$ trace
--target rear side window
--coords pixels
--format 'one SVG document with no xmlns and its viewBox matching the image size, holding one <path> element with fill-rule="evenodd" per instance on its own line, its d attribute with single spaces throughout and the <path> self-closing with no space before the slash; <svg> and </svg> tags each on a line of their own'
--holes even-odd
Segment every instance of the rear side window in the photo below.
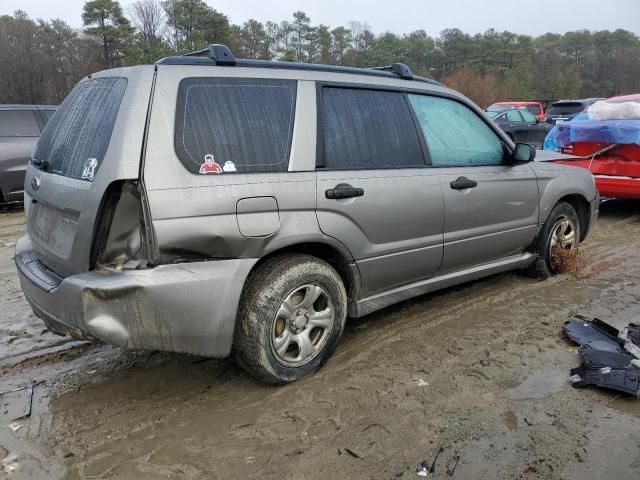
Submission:
<svg viewBox="0 0 640 480">
<path fill-rule="evenodd" d="M 511 122 L 522 122 L 522 117 L 521 117 L 519 112 L 514 110 L 512 111 L 507 112 L 506 116 L 508 121 Z"/>
<path fill-rule="evenodd" d="M 181 81 L 178 93 L 175 132 L 175 147 L 177 155 L 186 168 L 193 173 L 218 173 L 281 172 L 287 170 L 295 111 L 296 81 L 242 79 L 188 78 Z"/>
<path fill-rule="evenodd" d="M 434 166 L 461 166 L 484 165 L 500 165 L 503 161 L 504 153 L 503 144 L 498 136 L 481 117 L 464 104 L 450 99 L 432 96 L 410 94 L 409 98 L 418 119 L 428 146 L 430 159 Z"/>
<path fill-rule="evenodd" d="M 424 158 L 417 130 L 404 94 L 397 92 L 330 87 L 322 89 L 322 104 L 325 163 L 325 168 L 378 168 L 424 166 Z"/>
<path fill-rule="evenodd" d="M 37 137 L 40 135 L 40 131 L 33 110 L 0 110 L 0 137 Z"/>
<path fill-rule="evenodd" d="M 77 179 L 92 180 L 95 173 L 100 167 L 109 144 L 116 119 L 127 84 L 127 80 L 123 78 L 98 78 L 84 81 L 78 84 L 66 98 L 43 132 L 33 158 L 39 160 L 46 166 L 46 171 Z"/>
<path fill-rule="evenodd" d="M 536 118 L 533 114 L 526 110 L 519 111 L 522 116 L 525 122 L 534 123 L 536 122 Z"/>
</svg>

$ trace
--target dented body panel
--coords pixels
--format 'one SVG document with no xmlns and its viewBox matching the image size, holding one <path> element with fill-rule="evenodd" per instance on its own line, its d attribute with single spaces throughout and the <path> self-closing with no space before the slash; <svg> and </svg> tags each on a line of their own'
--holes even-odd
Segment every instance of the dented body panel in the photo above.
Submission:
<svg viewBox="0 0 640 480">
<path fill-rule="evenodd" d="M 16 260 L 22 288 L 28 301 L 38 316 L 43 319 L 52 331 L 81 338 L 95 339 L 124 348 L 173 351 L 213 357 L 225 357 L 230 353 L 236 311 L 244 282 L 256 259 L 239 259 L 192 263 L 181 265 L 163 265 L 152 269 L 119 271 L 103 268 L 52 281 L 56 284 L 48 292 L 41 286 L 46 273 L 34 274 L 23 261 L 23 256 L 32 250 L 27 237 L 22 237 L 16 245 Z"/>
</svg>

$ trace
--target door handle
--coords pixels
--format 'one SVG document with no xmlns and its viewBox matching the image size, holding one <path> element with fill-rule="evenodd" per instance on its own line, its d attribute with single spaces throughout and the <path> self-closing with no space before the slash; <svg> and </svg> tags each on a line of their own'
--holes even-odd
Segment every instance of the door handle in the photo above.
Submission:
<svg viewBox="0 0 640 480">
<path fill-rule="evenodd" d="M 342 183 L 337 185 L 332 189 L 325 190 L 325 197 L 328 199 L 342 199 L 349 198 L 360 197 L 364 195 L 364 188 L 352 187 L 351 185 Z"/>
<path fill-rule="evenodd" d="M 477 186 L 477 181 L 469 179 L 466 177 L 462 176 L 455 180 L 450 182 L 450 186 L 452 189 L 459 190 L 474 188 Z"/>
</svg>

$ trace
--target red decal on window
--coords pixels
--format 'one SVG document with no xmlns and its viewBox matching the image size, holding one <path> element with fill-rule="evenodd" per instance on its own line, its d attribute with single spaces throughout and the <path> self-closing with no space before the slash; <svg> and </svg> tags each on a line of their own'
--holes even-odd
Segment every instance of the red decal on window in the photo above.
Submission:
<svg viewBox="0 0 640 480">
<path fill-rule="evenodd" d="M 205 162 L 200 166 L 199 173 L 202 174 L 206 174 L 213 173 L 218 174 L 223 172 L 222 168 L 219 164 L 215 162 L 214 156 L 210 154 L 206 154 L 204 158 Z"/>
</svg>

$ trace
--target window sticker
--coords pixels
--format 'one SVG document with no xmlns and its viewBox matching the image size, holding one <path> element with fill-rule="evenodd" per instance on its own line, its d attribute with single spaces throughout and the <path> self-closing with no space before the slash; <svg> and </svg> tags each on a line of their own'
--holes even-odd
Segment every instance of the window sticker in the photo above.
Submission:
<svg viewBox="0 0 640 480">
<path fill-rule="evenodd" d="M 204 158 L 204 163 L 200 166 L 199 173 L 202 174 L 207 174 L 211 173 L 220 174 L 223 170 L 219 164 L 215 160 L 213 154 L 207 154 Z"/>
<path fill-rule="evenodd" d="M 95 173 L 98 163 L 96 158 L 88 158 L 84 163 L 84 164 L 81 176 L 81 180 L 87 180 L 93 183 Z"/>
<path fill-rule="evenodd" d="M 223 171 L 226 172 L 237 172 L 235 165 L 232 161 L 226 161 L 223 166 Z"/>
</svg>

